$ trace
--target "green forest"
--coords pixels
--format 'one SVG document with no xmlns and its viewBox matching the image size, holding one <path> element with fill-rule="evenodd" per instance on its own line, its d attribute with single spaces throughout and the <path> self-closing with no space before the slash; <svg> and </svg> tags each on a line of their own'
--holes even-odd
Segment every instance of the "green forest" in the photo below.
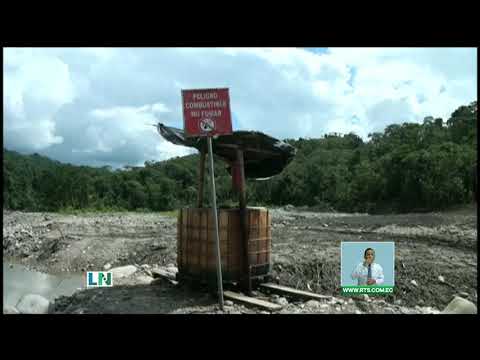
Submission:
<svg viewBox="0 0 480 360">
<path fill-rule="evenodd" d="M 283 139 L 297 148 L 297 155 L 281 174 L 262 181 L 249 180 L 247 184 L 247 205 L 278 206 L 289 204 L 323 210 L 378 213 L 440 210 L 474 201 L 476 185 L 477 153 L 477 101 L 454 110 L 449 120 L 427 116 L 422 123 L 407 123 L 390 125 L 381 133 L 369 134 L 368 142 L 353 134 L 328 134 L 318 139 Z M 63 211 L 68 209 L 110 211 L 134 210 L 145 211 L 166 211 L 196 204 L 199 166 L 199 155 L 179 157 L 160 162 L 148 161 L 141 167 L 130 167 L 114 170 L 108 167 L 98 168 L 59 163 L 38 154 L 26 155 L 3 149 L 3 209 L 33 211 Z M 215 165 L 217 200 L 220 206 L 233 206 L 236 202 L 236 195 L 232 193 L 231 178 L 225 168 L 225 163 L 217 159 Z M 205 186 L 205 205 L 209 204 L 209 186 Z"/>
</svg>

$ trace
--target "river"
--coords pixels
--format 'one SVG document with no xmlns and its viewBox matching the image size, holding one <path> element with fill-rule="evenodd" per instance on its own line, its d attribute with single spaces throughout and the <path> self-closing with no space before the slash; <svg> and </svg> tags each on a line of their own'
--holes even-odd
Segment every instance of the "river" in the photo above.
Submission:
<svg viewBox="0 0 480 360">
<path fill-rule="evenodd" d="M 29 294 L 38 294 L 52 301 L 59 296 L 64 295 L 68 296 L 71 295 L 80 288 L 85 288 L 85 279 L 83 273 L 48 274 L 32 271 L 19 264 L 4 262 L 3 267 L 3 306 L 16 306 L 23 295 Z"/>
</svg>

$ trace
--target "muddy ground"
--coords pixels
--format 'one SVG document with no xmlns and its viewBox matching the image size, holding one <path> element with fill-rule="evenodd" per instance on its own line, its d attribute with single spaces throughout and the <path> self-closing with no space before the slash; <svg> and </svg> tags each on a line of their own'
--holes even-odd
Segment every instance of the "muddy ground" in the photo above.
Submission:
<svg viewBox="0 0 480 360">
<path fill-rule="evenodd" d="M 476 206 L 468 206 L 458 210 L 438 213 L 391 215 L 377 215 L 310 212 L 289 206 L 272 210 L 272 276 L 281 284 L 330 296 L 319 302 L 284 298 L 258 291 L 256 295 L 283 305 L 282 313 L 439 313 L 457 294 L 477 304 L 477 217 Z M 17 262 L 39 271 L 50 273 L 93 271 L 135 264 L 139 271 L 117 282 L 113 288 L 81 290 L 70 297 L 57 298 L 51 312 L 66 313 L 220 313 L 215 297 L 200 290 L 158 279 L 153 281 L 149 269 L 176 265 L 176 218 L 153 213 L 124 213 L 69 215 L 49 213 L 32 213 L 3 211 L 3 239 L 4 261 Z M 351 299 L 340 297 L 340 242 L 359 241 L 394 241 L 396 249 L 395 295 L 380 298 L 356 297 Z M 227 303 L 226 313 L 267 313 L 261 310 Z"/>
</svg>

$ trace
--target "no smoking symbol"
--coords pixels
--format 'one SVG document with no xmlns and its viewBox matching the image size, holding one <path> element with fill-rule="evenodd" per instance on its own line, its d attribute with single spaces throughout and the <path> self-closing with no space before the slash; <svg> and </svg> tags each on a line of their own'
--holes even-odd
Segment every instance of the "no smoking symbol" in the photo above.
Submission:
<svg viewBox="0 0 480 360">
<path fill-rule="evenodd" d="M 202 119 L 200 122 L 200 129 L 205 132 L 210 132 L 214 130 L 215 128 L 215 124 L 213 120 L 208 118 L 206 119 Z"/>
</svg>

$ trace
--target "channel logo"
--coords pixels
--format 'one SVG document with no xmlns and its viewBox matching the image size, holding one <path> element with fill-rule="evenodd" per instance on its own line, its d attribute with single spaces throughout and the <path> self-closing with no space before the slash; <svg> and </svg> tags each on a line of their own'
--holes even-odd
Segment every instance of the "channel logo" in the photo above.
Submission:
<svg viewBox="0 0 480 360">
<path fill-rule="evenodd" d="M 88 271 L 86 274 L 86 284 L 87 288 L 92 287 L 112 287 L 113 285 L 113 279 L 112 272 L 102 272 Z"/>
</svg>

